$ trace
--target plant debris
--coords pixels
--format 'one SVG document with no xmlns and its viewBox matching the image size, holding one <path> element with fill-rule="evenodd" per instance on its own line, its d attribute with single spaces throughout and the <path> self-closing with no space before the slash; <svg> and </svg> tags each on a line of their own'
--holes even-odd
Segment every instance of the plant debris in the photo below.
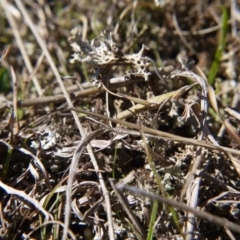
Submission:
<svg viewBox="0 0 240 240">
<path fill-rule="evenodd" d="M 143 239 L 239 239 L 240 191 L 239 81 L 239 3 L 235 1 L 198 1 L 194 0 L 162 1 L 70 1 L 11 1 L 2 0 L 0 4 L 1 19 L 0 48 L 0 192 L 1 196 L 0 213 L 0 239 Z"/>
</svg>

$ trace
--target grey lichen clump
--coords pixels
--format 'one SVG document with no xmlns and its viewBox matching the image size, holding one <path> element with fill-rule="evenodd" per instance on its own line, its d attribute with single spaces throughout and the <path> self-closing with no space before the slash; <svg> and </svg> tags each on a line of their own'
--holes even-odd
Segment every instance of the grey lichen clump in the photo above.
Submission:
<svg viewBox="0 0 240 240">
<path fill-rule="evenodd" d="M 152 60 L 144 56 L 146 51 L 148 48 L 143 45 L 140 51 L 136 54 L 124 54 L 122 50 L 118 46 L 114 39 L 113 33 L 111 31 L 106 37 L 106 33 L 102 33 L 100 37 L 91 41 L 84 42 L 81 40 L 77 29 L 73 29 L 70 36 L 69 40 L 74 51 L 72 59 L 70 59 L 70 63 L 75 63 L 76 61 L 90 65 L 94 70 L 94 74 L 92 80 L 99 85 L 102 80 L 105 84 L 109 79 L 112 67 L 114 66 L 118 67 L 124 65 L 133 67 L 135 70 L 135 72 L 127 72 L 124 76 L 125 80 L 130 80 L 132 76 L 136 76 L 143 77 L 147 82 L 149 79 L 149 75 L 151 74 L 149 70 L 149 65 L 152 61 Z"/>
</svg>

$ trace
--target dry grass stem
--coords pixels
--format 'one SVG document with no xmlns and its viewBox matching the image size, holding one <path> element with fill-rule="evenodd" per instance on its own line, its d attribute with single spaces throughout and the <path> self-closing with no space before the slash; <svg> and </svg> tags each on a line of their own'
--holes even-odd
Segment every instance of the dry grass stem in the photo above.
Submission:
<svg viewBox="0 0 240 240">
<path fill-rule="evenodd" d="M 13 239 L 108 239 L 112 240 L 131 239 L 179 239 L 183 240 L 202 239 L 240 239 L 239 223 L 240 211 L 240 135 L 239 76 L 240 72 L 239 21 L 240 2 L 223 0 L 201 1 L 194 0 L 150 1 L 70 1 L 13 1 L 1 0 L 0 5 L 0 193 L 0 238 L 4 240 Z"/>
</svg>

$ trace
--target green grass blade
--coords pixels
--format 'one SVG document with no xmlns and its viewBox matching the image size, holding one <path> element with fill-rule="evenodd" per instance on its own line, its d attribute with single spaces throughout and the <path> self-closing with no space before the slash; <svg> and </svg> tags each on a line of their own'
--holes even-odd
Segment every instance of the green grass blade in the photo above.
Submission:
<svg viewBox="0 0 240 240">
<path fill-rule="evenodd" d="M 169 206 L 168 208 L 172 215 L 173 220 L 180 234 L 183 236 L 183 234 L 182 234 L 180 225 L 178 217 L 176 212 L 172 206 Z"/>
<path fill-rule="evenodd" d="M 3 178 L 5 178 L 7 175 L 9 171 L 11 158 L 12 156 L 13 149 L 10 147 L 8 150 L 6 160 L 3 166 L 2 173 Z"/>
<path fill-rule="evenodd" d="M 222 54 L 225 48 L 226 43 L 226 39 L 228 27 L 228 15 L 226 7 L 222 7 L 221 26 L 219 40 L 218 46 L 215 54 L 214 59 L 211 66 L 208 76 L 208 81 L 210 85 L 213 85 L 214 82 L 218 71 Z"/>
<path fill-rule="evenodd" d="M 149 225 L 149 227 L 148 231 L 147 240 L 151 240 L 153 239 L 154 229 L 154 224 L 156 220 L 157 213 L 158 207 L 158 201 L 154 200 L 153 206 L 152 208 L 151 217 Z"/>
</svg>

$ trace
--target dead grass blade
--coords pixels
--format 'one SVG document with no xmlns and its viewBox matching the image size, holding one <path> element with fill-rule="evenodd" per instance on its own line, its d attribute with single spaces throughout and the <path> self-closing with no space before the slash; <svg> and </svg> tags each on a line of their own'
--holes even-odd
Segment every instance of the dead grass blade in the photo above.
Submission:
<svg viewBox="0 0 240 240">
<path fill-rule="evenodd" d="M 141 112 L 147 109 L 151 109 L 158 108 L 161 104 L 161 106 L 165 103 L 171 99 L 177 99 L 182 95 L 185 93 L 194 86 L 197 84 L 195 83 L 192 84 L 187 86 L 185 86 L 175 91 L 169 92 L 168 93 L 157 96 L 154 97 L 147 100 L 141 100 L 141 99 L 128 96 L 124 95 L 116 95 L 119 97 L 138 103 L 138 104 L 118 114 L 117 117 L 118 119 L 122 119 L 127 118 L 133 115 Z"/>
<path fill-rule="evenodd" d="M 24 19 L 31 30 L 33 34 L 41 48 L 57 80 L 60 86 L 66 100 L 69 106 L 72 106 L 72 103 L 70 98 L 62 81 L 61 77 L 53 60 L 48 50 L 44 41 L 35 27 L 33 22 L 30 17 L 25 7 L 21 1 L 19 0 L 15 0 L 17 6 L 24 17 Z M 73 112 L 73 116 L 79 128 L 80 129 L 81 129 L 81 125 L 76 115 Z"/>
<path fill-rule="evenodd" d="M 198 136 L 198 140 L 201 141 L 204 135 L 205 134 L 214 145 L 218 146 L 218 144 L 212 135 L 208 127 L 207 121 L 208 107 L 209 106 L 208 102 L 208 98 L 207 83 L 204 78 L 190 71 L 178 71 L 171 74 L 172 77 L 186 77 L 195 81 L 198 82 L 201 87 L 201 115 L 202 113 L 201 120 L 202 130 Z M 200 165 L 202 161 L 201 146 L 200 148 L 200 144 L 197 149 L 196 156 L 195 160 L 189 172 L 181 194 L 181 200 L 186 193 L 187 195 L 187 199 L 188 205 L 194 208 L 197 206 L 198 202 L 199 186 L 200 188 L 201 177 L 195 177 L 195 174 Z M 194 221 L 187 221 L 185 232 L 187 233 L 186 240 L 189 240 L 193 238 L 193 234 L 195 226 Z M 192 212 L 186 212 L 187 218 L 194 219 L 195 217 Z"/>
<path fill-rule="evenodd" d="M 53 96 L 43 96 L 38 98 L 21 100 L 22 101 L 17 101 L 17 104 L 18 108 L 22 108 L 32 106 L 40 106 L 44 104 L 57 103 L 65 102 L 66 100 L 65 96 L 61 94 L 57 94 Z M 105 91 L 103 87 L 95 87 L 93 86 L 89 88 L 87 85 L 86 89 L 84 89 L 80 91 L 76 91 L 72 93 L 74 99 L 79 98 L 83 98 L 92 95 L 98 95 L 104 92 Z M 130 85 L 131 84 L 136 83 L 136 84 L 144 81 L 144 79 L 140 78 L 136 78 L 136 79 L 126 82 L 123 78 L 123 81 L 119 83 L 118 82 L 116 83 L 110 84 L 109 89 L 114 89 L 119 88 Z M 0 110 L 3 109 L 10 107 L 14 107 L 13 106 L 13 103 L 3 104 L 0 106 Z"/>
<path fill-rule="evenodd" d="M 0 181 L 0 187 L 3 189 L 9 194 L 13 195 L 17 197 L 21 200 L 25 202 L 27 202 L 27 204 L 33 205 L 35 208 L 42 212 L 45 216 L 45 218 L 46 222 L 49 218 L 53 220 L 53 216 L 49 213 L 43 208 L 42 207 L 39 202 L 27 195 L 25 192 L 17 190 L 7 185 Z"/>
<path fill-rule="evenodd" d="M 33 188 L 31 192 L 31 194 L 34 194 L 37 188 L 39 181 L 39 175 L 38 173 L 31 163 L 29 165 L 29 170 L 35 181 L 34 187 Z"/>
<path fill-rule="evenodd" d="M 145 151 L 147 156 L 148 161 L 155 178 L 158 186 L 159 191 L 161 191 L 162 195 L 166 197 L 165 189 L 164 188 L 162 182 L 162 180 L 159 174 L 158 173 L 151 156 L 149 152 L 149 147 L 148 147 L 146 138 L 143 132 L 140 132 L 143 142 Z"/>
<path fill-rule="evenodd" d="M 100 129 L 95 131 L 90 134 L 80 142 L 76 149 L 74 153 L 73 159 L 72 159 L 69 171 L 69 175 L 68 180 L 66 192 L 66 202 L 64 224 L 64 230 L 63 234 L 62 239 L 63 240 L 67 239 L 67 230 L 69 226 L 70 220 L 71 206 L 72 188 L 74 179 L 76 174 L 76 170 L 78 169 L 78 163 L 81 156 L 86 147 L 90 142 L 93 139 L 100 135 L 104 132 L 104 129 Z"/>
<path fill-rule="evenodd" d="M 113 179 L 109 179 L 111 186 L 113 189 L 118 198 L 118 199 L 122 206 L 124 210 L 128 216 L 130 220 L 134 231 L 136 235 L 139 240 L 143 240 L 146 239 L 144 230 L 143 229 L 139 221 L 135 215 L 132 211 L 127 202 L 124 196 L 118 188 L 116 188 L 115 180 Z"/>
<path fill-rule="evenodd" d="M 148 197 L 154 200 L 156 200 L 162 203 L 173 206 L 173 207 L 189 212 L 193 213 L 196 216 L 202 219 L 204 219 L 210 222 L 218 225 L 222 227 L 227 228 L 235 232 L 236 232 L 240 233 L 240 225 L 234 223 L 227 220 L 223 218 L 218 217 L 209 213 L 202 211 L 196 209 L 185 205 L 174 200 L 171 200 L 167 198 L 161 196 L 148 193 L 135 187 L 117 184 L 116 187 L 119 191 L 125 190 L 133 192 L 142 196 Z"/>
<path fill-rule="evenodd" d="M 28 240 L 33 233 L 40 228 L 50 224 L 57 224 L 63 227 L 64 229 L 64 224 L 62 222 L 55 220 L 51 220 L 53 221 L 47 221 L 43 223 L 39 226 L 38 226 L 32 231 L 27 235 L 24 238 L 24 240 Z M 70 235 L 72 240 L 76 240 L 77 239 L 76 237 L 71 230 L 68 230 L 68 234 Z"/>
<path fill-rule="evenodd" d="M 177 33 L 184 44 L 190 51 L 190 52 L 195 54 L 196 52 L 193 48 L 188 42 L 185 37 L 182 33 L 182 32 L 178 24 L 177 18 L 175 13 L 174 15 L 173 13 L 172 17 L 173 23 Z"/>
<path fill-rule="evenodd" d="M 8 53 L 9 53 L 10 49 L 11 46 L 9 44 L 4 50 L 0 58 L 0 64 L 3 62 Z"/>
<path fill-rule="evenodd" d="M 217 102 L 214 90 L 213 90 L 212 86 L 208 85 L 208 94 L 211 105 L 216 113 L 218 113 L 219 117 L 220 116 Z"/>
<path fill-rule="evenodd" d="M 214 150 L 218 150 L 223 152 L 227 152 L 240 156 L 240 151 L 235 149 L 220 146 L 193 139 L 191 139 L 168 133 L 150 128 L 144 126 L 140 126 L 129 122 L 113 118 L 106 117 L 106 116 L 94 113 L 80 109 L 71 107 L 70 109 L 80 113 L 94 117 L 122 125 L 138 131 L 143 131 L 146 135 L 146 133 L 154 135 L 151 137 L 163 138 L 168 139 L 174 141 L 185 143 L 192 145 L 204 147 L 208 149 Z M 122 129 L 113 129 L 113 130 L 121 133 L 125 132 L 126 133 L 133 133 L 139 135 L 139 133 L 130 130 Z"/>
<path fill-rule="evenodd" d="M 227 107 L 224 109 L 225 111 L 226 112 L 230 115 L 237 119 L 239 122 L 240 120 L 240 113 L 228 107 Z"/>
<path fill-rule="evenodd" d="M 223 123 L 227 131 L 232 139 L 240 146 L 240 137 L 239 135 L 234 128 L 230 123 L 228 120 L 224 120 Z"/>
<path fill-rule="evenodd" d="M 13 68 L 11 66 L 10 69 L 12 78 L 13 92 L 13 107 L 15 122 L 15 124 L 13 124 L 13 131 L 12 129 L 13 134 L 15 134 L 19 133 L 19 124 L 18 113 L 17 100 L 18 92 L 17 87 L 16 76 Z"/>
<path fill-rule="evenodd" d="M 15 2 L 23 16 L 26 22 L 40 46 L 57 80 L 67 102 L 69 107 L 73 106 L 70 98 L 68 93 L 67 92 L 60 75 L 56 66 L 48 50 L 44 41 L 35 27 L 33 22 L 30 17 L 23 3 L 19 0 L 15 0 Z M 108 192 L 102 177 L 101 173 L 98 173 L 99 181 L 101 185 L 107 206 L 111 206 Z M 108 209 L 107 214 L 109 226 L 108 225 L 109 236 L 111 240 L 115 239 L 114 238 L 113 226 L 112 219 L 112 214 L 110 210 L 111 209 Z M 75 111 L 72 111 L 73 117 L 79 130 L 81 135 L 84 139 L 85 133 L 83 128 L 81 124 Z M 91 146 L 88 145 L 87 148 L 88 152 L 93 164 L 96 171 L 98 170 L 98 168 L 97 163 L 92 150 Z"/>
<path fill-rule="evenodd" d="M 206 122 L 206 118 L 208 111 L 208 100 L 207 95 L 208 97 L 207 85 L 206 81 L 200 76 L 191 71 L 180 71 L 178 70 L 171 73 L 171 78 L 182 77 L 183 77 L 196 81 L 201 87 L 201 91 L 202 95 L 201 102 L 202 119 L 203 123 L 202 124 L 203 128 L 205 128 L 205 125 L 208 129 Z M 203 130 L 204 132 L 204 129 Z"/>
<path fill-rule="evenodd" d="M 230 123 L 228 120 L 224 120 L 221 116 L 219 112 L 218 106 L 215 94 L 213 89 L 209 84 L 208 89 L 208 91 L 210 102 L 214 110 L 218 115 L 222 123 L 224 128 L 226 129 L 232 140 L 233 139 L 240 147 L 240 139 L 239 135 L 232 125 Z M 238 160 L 234 157 L 233 157 L 231 153 L 228 152 L 227 155 L 232 163 L 236 171 L 237 171 L 239 175 L 240 177 L 240 164 Z"/>
<path fill-rule="evenodd" d="M 4 217 L 2 206 L 2 204 L 0 201 L 0 214 L 1 228 L 1 235 L 3 236 L 7 234 L 7 229 L 8 225 L 7 227 L 8 224 Z"/>
<path fill-rule="evenodd" d="M 32 157 L 34 162 L 37 167 L 39 167 L 39 168 L 44 176 L 47 186 L 50 188 L 50 185 L 48 175 L 43 164 L 42 163 L 36 156 L 27 150 L 23 148 L 21 148 L 17 149 L 27 155 L 31 156 Z"/>
<path fill-rule="evenodd" d="M 2 5 L 6 14 L 7 19 L 11 26 L 15 38 L 20 51 L 21 51 L 21 56 L 22 56 L 29 74 L 30 74 L 33 72 L 33 68 L 30 60 L 25 47 L 24 44 L 24 42 L 19 31 L 19 28 L 18 28 L 15 20 L 12 14 L 12 12 L 9 6 L 13 6 L 9 3 L 8 3 L 4 0 L 2 1 Z M 33 76 L 32 81 L 33 79 L 33 83 L 38 94 L 40 96 L 42 95 L 42 91 L 41 86 L 36 76 Z M 18 11 L 20 19 L 21 17 L 21 16 L 19 12 Z"/>
</svg>

